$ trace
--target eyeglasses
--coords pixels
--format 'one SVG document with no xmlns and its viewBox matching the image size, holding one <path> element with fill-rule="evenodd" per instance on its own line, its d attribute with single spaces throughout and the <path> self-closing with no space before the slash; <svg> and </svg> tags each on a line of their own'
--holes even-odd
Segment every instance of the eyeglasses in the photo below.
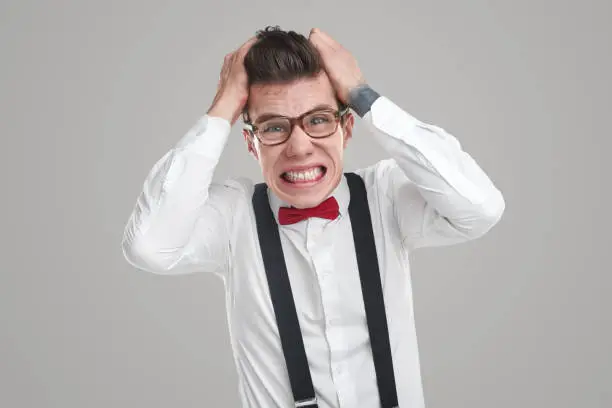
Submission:
<svg viewBox="0 0 612 408">
<path fill-rule="evenodd" d="M 278 145 L 287 141 L 292 134 L 294 126 L 297 125 L 309 136 L 317 139 L 329 137 L 336 132 L 341 118 L 350 110 L 348 106 L 338 110 L 334 110 L 330 108 L 319 109 L 307 112 L 297 117 L 292 118 L 283 116 L 279 116 L 267 119 L 256 125 L 245 119 L 244 128 L 253 133 L 263 145 L 270 146 Z"/>
</svg>

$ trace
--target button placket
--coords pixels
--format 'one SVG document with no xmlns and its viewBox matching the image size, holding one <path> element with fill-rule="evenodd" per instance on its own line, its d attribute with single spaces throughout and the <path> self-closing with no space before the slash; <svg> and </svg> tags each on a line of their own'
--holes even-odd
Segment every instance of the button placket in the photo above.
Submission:
<svg viewBox="0 0 612 408">
<path fill-rule="evenodd" d="M 325 324 L 324 330 L 329 347 L 330 357 L 329 361 L 333 376 L 333 380 L 337 387 L 342 388 L 345 375 L 345 368 L 338 364 L 340 358 L 339 354 L 343 348 L 343 337 L 342 329 L 339 324 L 338 308 L 342 305 L 336 281 L 337 277 L 334 271 L 333 234 L 329 228 L 324 228 L 324 223 L 309 219 L 307 234 L 307 245 L 319 284 Z"/>
<path fill-rule="evenodd" d="M 326 323 L 327 325 L 330 307 L 333 303 L 332 301 L 333 295 L 333 286 L 330 266 L 327 257 L 327 252 L 324 247 L 325 243 L 320 241 L 322 230 L 316 219 L 309 219 L 307 227 L 307 248 L 311 257 L 314 269 L 319 285 L 321 296 L 321 300 Z"/>
</svg>

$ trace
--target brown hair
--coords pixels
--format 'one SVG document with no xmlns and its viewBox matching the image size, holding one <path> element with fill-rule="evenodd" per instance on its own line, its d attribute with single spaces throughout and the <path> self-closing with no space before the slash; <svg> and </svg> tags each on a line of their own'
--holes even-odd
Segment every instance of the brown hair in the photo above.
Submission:
<svg viewBox="0 0 612 408">
<path fill-rule="evenodd" d="M 268 26 L 261 30 L 257 31 L 256 36 L 257 40 L 251 47 L 245 56 L 244 63 L 249 85 L 257 84 L 288 83 L 299 79 L 316 77 L 324 68 L 322 59 L 317 49 L 305 36 L 294 31 L 284 31 L 278 26 Z M 248 122 L 248 105 L 244 105 L 243 118 Z M 343 109 L 344 105 L 338 100 L 339 109 Z"/>
<path fill-rule="evenodd" d="M 244 64 L 249 80 L 249 85 L 265 83 L 278 83 L 289 82 L 299 79 L 313 77 L 320 73 L 323 67 L 319 53 L 306 37 L 294 31 L 284 31 L 278 26 L 269 26 L 256 33 L 257 40 L 245 56 Z"/>
</svg>

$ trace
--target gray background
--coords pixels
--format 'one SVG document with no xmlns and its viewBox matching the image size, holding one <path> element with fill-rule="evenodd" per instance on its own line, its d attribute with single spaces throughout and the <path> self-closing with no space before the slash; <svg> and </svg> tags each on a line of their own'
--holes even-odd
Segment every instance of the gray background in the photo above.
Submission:
<svg viewBox="0 0 612 408">
<path fill-rule="evenodd" d="M 0 94 L 2 254 L 0 282 L 0 407 L 237 407 L 236 379 L 225 319 L 224 293 L 220 279 L 204 274 L 165 278 L 133 269 L 124 261 L 120 247 L 123 228 L 149 169 L 207 109 L 213 97 L 223 56 L 268 23 L 307 33 L 315 25 L 327 31 L 354 53 L 371 84 L 418 118 L 442 126 L 456 135 L 506 195 L 507 210 L 500 224 L 483 239 L 456 247 L 424 250 L 414 255 L 413 269 L 416 309 L 427 407 L 612 407 L 611 320 L 609 237 L 609 168 L 605 160 L 610 148 L 611 5 L 609 1 L 382 1 L 181 1 L 12 1 L 0 2 Z M 247 174 L 260 181 L 258 164 L 249 157 L 236 127 L 215 178 Z M 385 157 L 359 122 L 347 155 L 348 171 Z"/>
</svg>

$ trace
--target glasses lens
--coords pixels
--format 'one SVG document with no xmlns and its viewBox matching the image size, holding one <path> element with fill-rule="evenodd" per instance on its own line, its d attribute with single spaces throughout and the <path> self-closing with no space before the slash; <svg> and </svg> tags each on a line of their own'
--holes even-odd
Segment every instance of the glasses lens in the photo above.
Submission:
<svg viewBox="0 0 612 408">
<path fill-rule="evenodd" d="M 281 118 L 276 119 L 272 119 L 264 122 L 258 125 L 259 135 L 260 139 L 265 143 L 272 143 L 270 144 L 278 143 L 283 141 L 289 136 L 291 129 L 291 125 L 289 120 Z"/>
<path fill-rule="evenodd" d="M 335 131 L 337 122 L 336 121 L 335 111 L 318 111 L 310 114 L 304 118 L 303 123 L 304 130 L 312 137 L 324 137 L 329 135 Z"/>
</svg>

